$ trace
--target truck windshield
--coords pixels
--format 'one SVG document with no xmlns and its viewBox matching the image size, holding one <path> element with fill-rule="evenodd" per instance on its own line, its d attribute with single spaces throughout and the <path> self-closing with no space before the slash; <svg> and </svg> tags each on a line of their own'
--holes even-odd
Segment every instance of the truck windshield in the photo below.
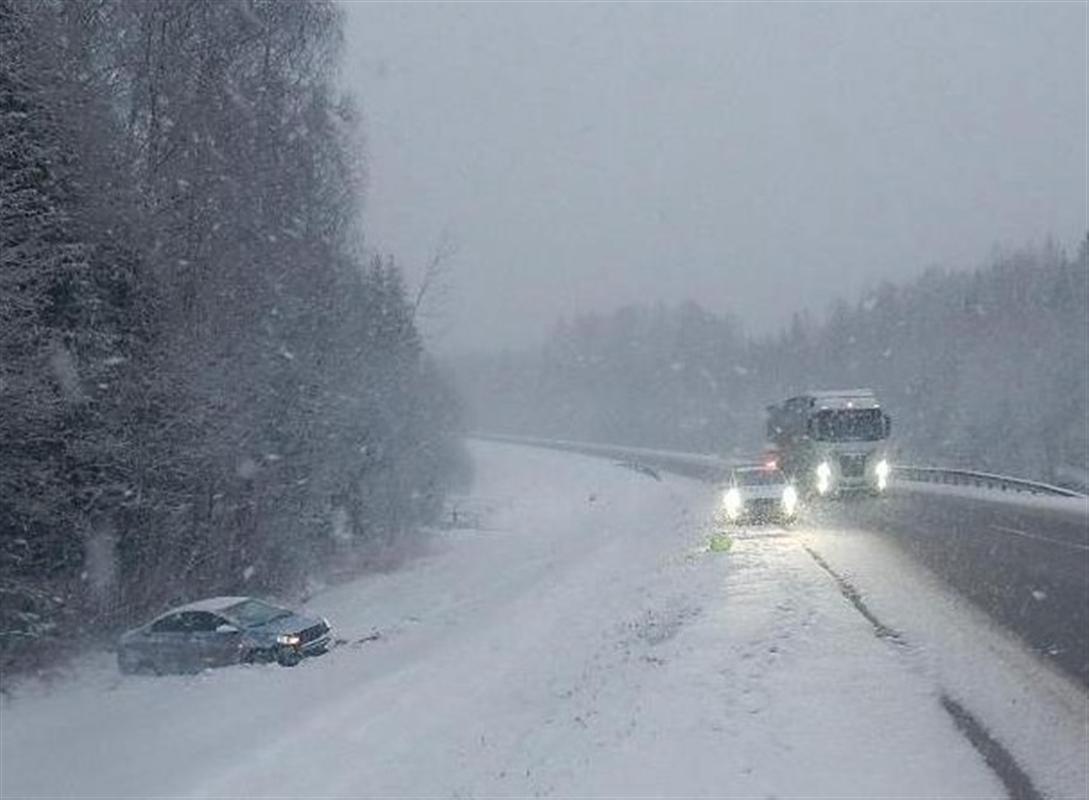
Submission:
<svg viewBox="0 0 1089 800">
<path fill-rule="evenodd" d="M 814 428 L 814 438 L 823 441 L 874 441 L 884 438 L 884 421 L 881 409 L 855 409 L 853 410 L 828 410 L 819 412 L 815 417 Z"/>
</svg>

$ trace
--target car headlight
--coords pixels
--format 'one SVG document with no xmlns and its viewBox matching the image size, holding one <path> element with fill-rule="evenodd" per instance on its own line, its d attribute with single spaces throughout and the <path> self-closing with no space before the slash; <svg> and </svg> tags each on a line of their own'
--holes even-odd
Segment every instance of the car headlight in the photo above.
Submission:
<svg viewBox="0 0 1089 800">
<path fill-rule="evenodd" d="M 793 486 L 787 485 L 784 489 L 782 495 L 782 505 L 784 512 L 788 515 L 793 515 L 796 509 L 798 500 L 797 492 Z"/>
<path fill-rule="evenodd" d="M 831 486 L 831 480 L 832 472 L 829 463 L 826 461 L 821 463 L 816 467 L 817 483 L 817 492 L 823 495 L 827 493 Z"/>
<path fill-rule="evenodd" d="M 282 634 L 277 636 L 277 643 L 281 645 L 294 646 L 299 644 L 301 640 L 299 636 L 295 634 Z"/>
<path fill-rule="evenodd" d="M 725 494 L 723 500 L 723 505 L 727 515 L 731 518 L 736 518 L 741 512 L 743 503 L 740 492 L 736 487 L 731 487 Z"/>
</svg>

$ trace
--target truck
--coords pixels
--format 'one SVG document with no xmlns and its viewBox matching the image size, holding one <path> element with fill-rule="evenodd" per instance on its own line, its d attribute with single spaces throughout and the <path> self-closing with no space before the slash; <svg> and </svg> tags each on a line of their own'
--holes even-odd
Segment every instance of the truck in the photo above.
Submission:
<svg viewBox="0 0 1089 800">
<path fill-rule="evenodd" d="M 882 408 L 875 393 L 869 389 L 809 390 L 767 408 L 767 437 L 772 457 L 778 461 L 780 468 L 811 495 L 827 496 L 860 493 L 880 494 L 886 489 L 890 472 L 889 457 L 890 417 Z"/>
</svg>

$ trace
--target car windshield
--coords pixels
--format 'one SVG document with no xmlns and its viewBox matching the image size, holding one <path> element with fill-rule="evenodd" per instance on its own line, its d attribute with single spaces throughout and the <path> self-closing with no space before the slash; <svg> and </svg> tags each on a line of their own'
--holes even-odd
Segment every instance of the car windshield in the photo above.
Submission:
<svg viewBox="0 0 1089 800">
<path fill-rule="evenodd" d="M 222 615 L 247 627 L 258 626 L 283 617 L 290 616 L 292 612 L 255 599 L 250 599 L 229 607 L 223 610 Z"/>
<path fill-rule="evenodd" d="M 757 469 L 751 470 L 740 470 L 734 473 L 734 483 L 739 486 L 766 486 L 777 485 L 785 483 L 785 478 L 780 470 Z"/>
</svg>

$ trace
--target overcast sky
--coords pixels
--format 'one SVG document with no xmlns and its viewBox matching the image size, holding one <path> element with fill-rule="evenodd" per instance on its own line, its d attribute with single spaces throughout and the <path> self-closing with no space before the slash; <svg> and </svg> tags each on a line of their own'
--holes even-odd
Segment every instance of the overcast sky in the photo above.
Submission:
<svg viewBox="0 0 1089 800">
<path fill-rule="evenodd" d="M 446 236 L 457 243 L 429 332 L 432 346 L 447 352 L 529 345 L 544 338 L 558 316 L 638 302 L 696 300 L 710 309 L 736 312 L 749 330 L 768 331 L 805 306 L 821 313 L 838 295 L 850 298 L 884 278 L 909 278 L 932 264 L 960 268 L 981 264 L 993 249 L 1052 236 L 1072 249 L 1087 227 L 1087 6 L 1082 3 L 974 4 L 445 4 L 349 4 L 345 78 L 364 106 L 370 168 L 366 226 L 371 244 L 400 258 L 412 279 Z"/>
</svg>

